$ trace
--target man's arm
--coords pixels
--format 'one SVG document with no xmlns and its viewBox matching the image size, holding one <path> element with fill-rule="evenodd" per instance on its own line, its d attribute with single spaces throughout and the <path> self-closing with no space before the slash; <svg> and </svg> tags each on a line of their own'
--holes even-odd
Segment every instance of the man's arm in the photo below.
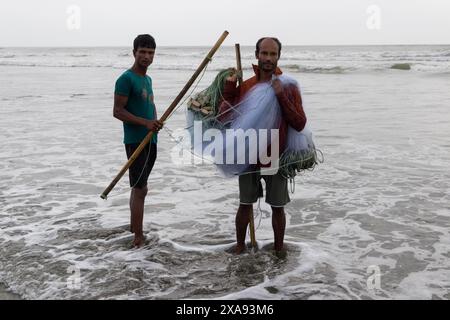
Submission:
<svg viewBox="0 0 450 320">
<path fill-rule="evenodd" d="M 303 130 L 306 124 L 306 116 L 303 109 L 302 102 L 301 93 L 296 85 L 289 85 L 284 88 L 279 80 L 274 80 L 273 85 L 277 98 L 282 110 L 283 115 L 285 119 L 291 127 L 298 131 Z"/>
<path fill-rule="evenodd" d="M 224 86 L 224 90 L 222 94 L 223 99 L 219 105 L 219 118 L 218 116 L 219 121 L 226 121 L 230 114 L 230 109 L 237 101 L 239 95 L 239 91 L 237 87 L 236 88 L 237 82 L 237 73 L 233 72 L 226 80 Z"/>
<path fill-rule="evenodd" d="M 124 122 L 142 126 L 146 127 L 148 130 L 156 132 L 160 130 L 163 126 L 162 122 L 158 120 L 150 120 L 138 117 L 126 110 L 126 106 L 128 102 L 128 97 L 116 94 L 115 93 L 114 98 L 113 116 L 118 119 Z"/>
<path fill-rule="evenodd" d="M 151 94 L 150 99 L 153 104 L 154 108 L 154 116 L 156 120 L 157 118 L 157 113 L 156 106 L 154 102 L 154 95 L 152 95 Z"/>
</svg>

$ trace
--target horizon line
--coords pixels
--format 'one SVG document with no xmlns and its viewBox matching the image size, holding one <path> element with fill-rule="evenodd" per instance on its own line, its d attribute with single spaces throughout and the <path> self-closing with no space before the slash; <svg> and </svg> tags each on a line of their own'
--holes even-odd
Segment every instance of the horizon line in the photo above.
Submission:
<svg viewBox="0 0 450 320">
<path fill-rule="evenodd" d="M 283 44 L 283 47 L 327 47 L 366 46 L 426 46 L 450 46 L 450 43 L 435 43 L 427 44 L 423 43 L 407 44 L 394 44 L 389 44 L 294 44 Z M 56 46 L 51 45 L 37 46 L 15 46 L 5 45 L 7 46 L 0 45 L 0 48 L 123 48 L 128 47 L 132 48 L 132 45 L 78 45 Z M 208 47 L 211 45 L 157 45 L 157 47 L 168 48 L 178 47 L 182 48 L 203 47 Z M 253 47 L 256 45 L 241 44 L 241 46 L 248 47 Z M 234 45 L 222 45 L 222 47 L 234 47 Z"/>
</svg>

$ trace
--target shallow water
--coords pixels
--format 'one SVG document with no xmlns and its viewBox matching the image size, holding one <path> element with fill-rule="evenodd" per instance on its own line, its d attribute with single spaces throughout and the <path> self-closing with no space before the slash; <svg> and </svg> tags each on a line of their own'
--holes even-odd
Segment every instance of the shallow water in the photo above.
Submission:
<svg viewBox="0 0 450 320">
<path fill-rule="evenodd" d="M 0 64 L 0 281 L 24 299 L 163 299 L 167 298 L 288 299 L 450 299 L 450 143 L 448 75 L 428 70 L 393 70 L 332 73 L 292 73 L 301 84 L 305 109 L 318 147 L 324 152 L 325 162 L 314 171 L 298 177 L 291 203 L 286 207 L 287 221 L 286 239 L 288 254 L 286 259 L 277 259 L 271 251 L 272 239 L 270 208 L 262 201 L 260 214 L 256 218 L 259 252 L 235 256 L 229 253 L 234 243 L 234 215 L 238 205 L 237 179 L 222 179 L 211 165 L 176 165 L 170 157 L 176 144 L 168 133 L 185 126 L 182 108 L 167 122 L 167 130 L 160 132 L 158 158 L 150 179 L 144 224 L 148 241 L 142 249 L 131 249 L 132 234 L 128 232 L 128 176 L 123 178 L 105 201 L 98 197 L 125 162 L 121 123 L 112 117 L 112 94 L 114 82 L 123 70 L 118 68 L 10 66 Z M 191 70 L 169 70 L 151 71 L 158 111 L 160 116 L 191 75 Z M 206 87 L 217 71 L 206 71 L 198 89 Z M 372 289 L 372 270 L 379 270 L 380 286 Z M 202 58 L 192 54 L 188 59 L 190 65 L 198 64 Z M 389 64 L 405 62 L 388 57 Z M 293 59 L 286 47 L 286 59 Z M 243 55 L 247 65 L 252 57 Z M 88 54 L 94 56 L 101 54 L 95 51 Z"/>
</svg>

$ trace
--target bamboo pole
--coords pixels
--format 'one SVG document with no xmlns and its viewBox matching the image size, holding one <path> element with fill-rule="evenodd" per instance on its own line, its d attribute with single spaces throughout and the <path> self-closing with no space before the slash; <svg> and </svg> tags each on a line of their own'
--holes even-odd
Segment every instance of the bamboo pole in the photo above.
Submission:
<svg viewBox="0 0 450 320">
<path fill-rule="evenodd" d="M 193 75 L 181 91 L 168 108 L 160 119 L 163 123 L 170 115 L 173 111 L 197 78 L 205 67 L 211 60 L 213 56 L 228 35 L 228 31 L 224 31 L 220 38 L 217 41 L 200 65 Z M 149 132 L 130 158 L 110 184 L 103 192 L 100 197 L 106 200 L 109 193 L 126 172 L 148 143 L 149 143 L 153 135 L 153 132 Z"/>
<path fill-rule="evenodd" d="M 255 249 L 257 249 L 256 237 L 255 232 L 255 228 L 254 219 L 253 210 L 251 210 L 249 219 L 250 219 L 249 225 L 250 229 L 250 236 L 252 247 Z"/>
<path fill-rule="evenodd" d="M 235 44 L 236 58 L 237 63 L 238 79 L 239 86 L 241 86 L 243 81 L 242 67 L 241 60 L 240 46 L 239 44 Z"/>
<path fill-rule="evenodd" d="M 235 44 L 236 58 L 237 69 L 238 73 L 238 77 L 239 85 L 242 85 L 243 80 L 242 67 L 241 59 L 240 46 L 239 44 Z M 257 248 L 254 219 L 253 210 L 251 210 L 249 217 L 250 238 L 252 247 L 256 250 Z"/>
</svg>

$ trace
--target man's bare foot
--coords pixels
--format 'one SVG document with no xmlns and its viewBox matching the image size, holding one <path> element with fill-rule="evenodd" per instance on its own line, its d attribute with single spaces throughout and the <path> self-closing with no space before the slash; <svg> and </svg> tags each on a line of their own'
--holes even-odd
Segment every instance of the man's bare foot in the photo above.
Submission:
<svg viewBox="0 0 450 320">
<path fill-rule="evenodd" d="M 286 259 L 287 257 L 287 250 L 283 248 L 284 249 L 278 250 L 274 250 L 274 253 L 277 258 L 282 259 Z"/>
<path fill-rule="evenodd" d="M 133 245 L 135 248 L 139 248 L 145 244 L 146 237 L 143 235 L 135 235 L 134 242 L 133 240 Z"/>
<path fill-rule="evenodd" d="M 235 254 L 239 255 L 239 254 L 243 253 L 246 249 L 245 245 L 236 245 L 235 250 Z"/>
</svg>

